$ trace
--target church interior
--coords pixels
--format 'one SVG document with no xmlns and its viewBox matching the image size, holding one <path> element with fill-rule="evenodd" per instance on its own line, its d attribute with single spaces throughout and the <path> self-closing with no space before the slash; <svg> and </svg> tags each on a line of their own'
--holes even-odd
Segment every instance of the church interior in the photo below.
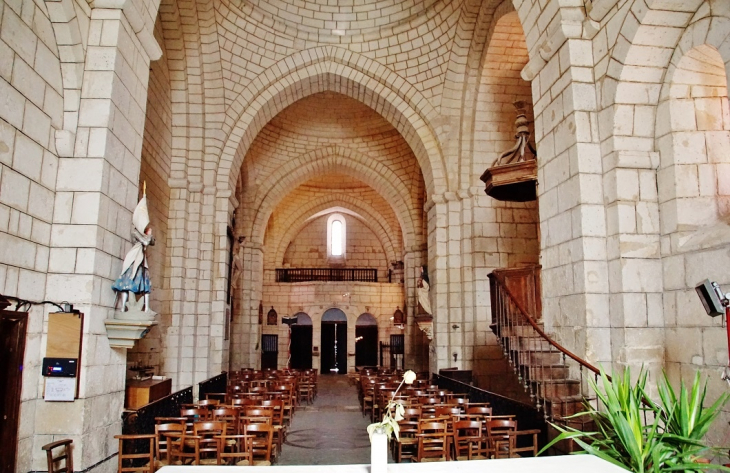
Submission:
<svg viewBox="0 0 730 473">
<path fill-rule="evenodd" d="M 698 371 L 707 382 L 709 403 L 727 393 L 728 339 L 724 305 L 709 316 L 695 287 L 708 280 L 710 293 L 726 306 L 730 283 L 730 2 L 717 0 L 0 0 L 0 298 L 4 415 L 10 417 L 0 436 L 11 448 L 1 472 L 48 471 L 43 446 L 58 439 L 73 438 L 75 471 L 114 472 L 130 387 L 141 374 L 166 380 L 170 393 L 197 386 L 225 372 L 290 368 L 346 378 L 373 367 L 437 374 L 448 368 L 467 373 L 474 387 L 528 404 L 536 397 L 522 386 L 523 361 L 535 347 L 515 347 L 517 312 L 533 322 L 523 322 L 590 366 L 648 372 L 653 385 L 665 372 L 671 383 L 691 382 Z M 712 446 L 730 446 L 730 407 L 725 407 L 707 439 Z M 129 272 L 147 289 L 116 289 Z M 576 377 L 578 364 L 564 370 Z"/>
</svg>

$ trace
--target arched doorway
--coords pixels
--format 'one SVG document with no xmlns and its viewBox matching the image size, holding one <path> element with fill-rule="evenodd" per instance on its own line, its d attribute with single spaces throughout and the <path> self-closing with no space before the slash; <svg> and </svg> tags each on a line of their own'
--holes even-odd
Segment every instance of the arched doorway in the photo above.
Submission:
<svg viewBox="0 0 730 473">
<path fill-rule="evenodd" d="M 295 315 L 297 318 L 297 323 L 291 326 L 291 345 L 290 349 L 291 357 L 290 366 L 294 369 L 312 369 L 312 344 L 313 326 L 311 318 L 305 312 L 300 312 Z"/>
<path fill-rule="evenodd" d="M 355 350 L 355 364 L 357 368 L 364 367 L 376 367 L 378 364 L 377 354 L 378 356 L 378 332 L 377 321 L 373 315 L 369 313 L 363 313 L 358 318 L 356 322 L 355 335 L 356 339 Z"/>
<path fill-rule="evenodd" d="M 345 314 L 342 310 L 335 308 L 331 308 L 323 313 L 321 325 L 321 374 L 343 374 L 347 372 L 347 319 Z"/>
</svg>

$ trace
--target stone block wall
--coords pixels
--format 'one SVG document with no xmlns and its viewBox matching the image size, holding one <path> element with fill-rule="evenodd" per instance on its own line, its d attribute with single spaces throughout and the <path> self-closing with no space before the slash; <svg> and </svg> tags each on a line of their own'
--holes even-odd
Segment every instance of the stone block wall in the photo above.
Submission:
<svg viewBox="0 0 730 473">
<path fill-rule="evenodd" d="M 156 369 L 156 373 L 161 374 L 164 369 L 162 364 L 164 349 L 162 333 L 171 326 L 171 304 L 169 286 L 169 274 L 171 270 L 169 263 L 168 245 L 172 243 L 168 228 L 170 197 L 169 179 L 172 153 L 172 109 L 169 72 L 167 59 L 164 55 L 162 59 L 151 63 L 147 102 L 147 107 L 140 173 L 140 189 L 146 182 L 150 225 L 156 240 L 155 246 L 149 248 L 147 252 L 148 263 L 152 282 L 151 309 L 158 313 L 158 325 L 152 327 L 149 333 L 132 348 L 128 350 L 127 359 L 128 366 L 134 363 L 140 366 L 151 366 Z M 164 44 L 161 22 L 157 22 L 155 36 L 159 43 Z"/>
<path fill-rule="evenodd" d="M 326 310 L 335 307 L 343 311 L 347 317 L 347 372 L 354 372 L 356 343 L 355 338 L 355 328 L 358 316 L 366 312 L 372 314 L 377 320 L 379 341 L 389 343 L 391 334 L 405 334 L 407 369 L 424 370 L 420 332 L 414 322 L 413 317 L 409 317 L 408 323 L 404 329 L 395 327 L 391 319 L 397 307 L 403 309 L 404 291 L 402 284 L 374 283 L 309 282 L 288 284 L 264 284 L 263 291 L 264 323 L 261 334 L 279 334 L 279 367 L 286 367 L 288 334 L 286 325 L 281 324 L 281 318 L 303 312 L 311 317 L 313 328 L 313 347 L 319 347 L 321 353 L 321 324 L 322 316 Z M 278 326 L 266 325 L 266 314 L 272 305 L 279 315 Z M 320 369 L 319 357 L 313 357 L 313 369 Z"/>
<path fill-rule="evenodd" d="M 346 223 L 346 256 L 344 266 L 351 268 L 372 268 L 378 270 L 378 277 L 380 281 L 387 281 L 388 265 L 381 243 L 367 225 L 359 219 L 349 216 L 345 216 Z M 327 241 L 327 215 L 316 219 L 307 224 L 295 237 L 291 242 L 284 256 L 283 262 L 285 267 L 298 268 L 308 268 L 329 267 Z"/>
</svg>

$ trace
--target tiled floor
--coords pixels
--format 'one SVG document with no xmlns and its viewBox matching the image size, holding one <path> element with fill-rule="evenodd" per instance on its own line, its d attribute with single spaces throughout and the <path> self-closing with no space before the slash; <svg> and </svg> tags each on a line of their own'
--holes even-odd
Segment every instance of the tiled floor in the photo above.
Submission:
<svg viewBox="0 0 730 473">
<path fill-rule="evenodd" d="M 312 406 L 302 405 L 296 412 L 282 453 L 276 464 L 280 465 L 360 464 L 370 462 L 370 445 L 366 428 L 370 421 L 361 414 L 356 388 L 349 383 L 347 376 L 337 375 L 323 375 L 318 377 L 318 395 Z"/>
</svg>

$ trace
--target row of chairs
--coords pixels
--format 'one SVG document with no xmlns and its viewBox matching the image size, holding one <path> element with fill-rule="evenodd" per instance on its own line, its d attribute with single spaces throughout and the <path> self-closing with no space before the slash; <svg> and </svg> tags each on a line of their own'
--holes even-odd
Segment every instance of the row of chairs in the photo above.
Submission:
<svg viewBox="0 0 730 473">
<path fill-rule="evenodd" d="M 457 418 L 446 416 L 439 416 L 434 418 L 426 418 L 415 420 L 404 420 L 399 422 L 400 431 L 399 438 L 393 441 L 393 455 L 398 463 L 406 459 L 417 462 L 434 461 L 485 459 L 517 457 L 529 452 L 533 456 L 537 455 L 537 437 L 539 430 L 518 431 L 516 419 L 490 418 L 482 420 L 477 418 Z M 528 446 L 518 446 L 517 438 L 524 435 L 532 436 L 532 443 Z"/>
</svg>

